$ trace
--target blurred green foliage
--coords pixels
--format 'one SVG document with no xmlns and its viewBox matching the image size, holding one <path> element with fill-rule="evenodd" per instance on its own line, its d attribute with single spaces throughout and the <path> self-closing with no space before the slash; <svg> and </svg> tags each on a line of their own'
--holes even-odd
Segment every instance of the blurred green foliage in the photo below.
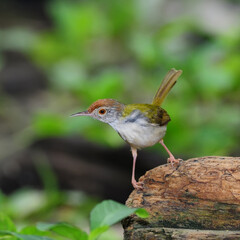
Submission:
<svg viewBox="0 0 240 240">
<path fill-rule="evenodd" d="M 19 190 L 7 196 L 0 191 L 0 239 L 23 239 L 28 240 L 59 239 L 86 239 L 93 240 L 102 235 L 97 239 L 108 240 L 121 240 L 120 236 L 122 232 L 119 225 L 115 228 L 108 230 L 112 224 L 117 223 L 130 214 L 135 213 L 140 217 L 144 218 L 148 217 L 148 213 L 143 209 L 129 208 L 122 204 L 110 200 L 104 201 L 98 204 L 99 199 L 91 197 L 80 191 L 59 191 L 57 180 L 46 160 L 42 156 L 41 160 L 36 165 L 44 186 L 44 190 L 35 190 L 27 188 Z M 90 223 L 91 228 L 88 235 L 85 231 Z M 50 223 L 35 223 L 40 220 Z M 51 237 L 49 238 L 42 238 L 38 236 Z M 88 221 L 90 214 L 91 216 L 88 224 Z M 13 219 L 15 224 L 9 219 Z M 69 224 L 65 222 L 72 222 Z M 11 238 L 9 236 L 16 236 Z M 74 226 L 79 226 L 80 228 Z"/>
<path fill-rule="evenodd" d="M 36 109 L 32 126 L 35 137 L 62 135 L 80 134 L 94 141 L 111 146 L 117 146 L 124 143 L 117 134 L 108 126 L 86 118 L 68 118 L 69 114 L 85 109 L 94 101 L 101 98 L 114 98 L 124 103 L 145 102 L 150 102 L 156 91 L 163 77 L 170 68 L 183 69 L 183 74 L 163 105 L 172 118 L 165 139 L 170 148 L 178 155 L 187 156 L 214 155 L 226 155 L 237 151 L 240 134 L 239 130 L 240 122 L 239 102 L 240 90 L 240 52 L 239 48 L 240 36 L 239 24 L 221 32 L 211 31 L 196 18 L 180 16 L 169 20 L 162 17 L 165 0 L 158 3 L 159 11 L 149 8 L 144 1 L 131 0 L 125 1 L 96 0 L 82 1 L 53 0 L 46 6 L 48 14 L 52 21 L 53 26 L 49 29 L 40 32 L 28 31 L 5 31 L 5 40 L 2 45 L 6 48 L 11 44 L 12 35 L 19 36 L 19 41 L 15 47 L 27 53 L 32 59 L 47 75 L 50 82 L 49 90 L 53 96 L 49 101 L 49 106 L 43 109 Z M 163 150 L 157 145 L 156 149 Z"/>
<path fill-rule="evenodd" d="M 119 203 L 112 200 L 106 200 L 96 205 L 91 211 L 90 214 L 90 218 L 89 222 L 90 226 L 89 234 L 83 229 L 71 224 L 64 222 L 58 222 L 50 223 L 40 222 L 36 224 L 31 224 L 21 228 L 21 230 L 13 223 L 7 215 L 0 211 L 0 239 L 11 239 L 15 240 L 19 239 L 26 240 L 50 240 L 54 239 L 83 240 L 94 240 L 98 239 L 107 240 L 109 239 L 114 240 L 121 239 L 112 233 L 107 235 L 106 233 L 111 226 L 119 222 L 125 218 L 132 214 L 136 214 L 139 218 L 145 218 L 149 217 L 149 213 L 145 209 L 139 208 L 130 208 L 124 205 Z M 33 206 L 30 202 L 28 206 Z"/>
</svg>

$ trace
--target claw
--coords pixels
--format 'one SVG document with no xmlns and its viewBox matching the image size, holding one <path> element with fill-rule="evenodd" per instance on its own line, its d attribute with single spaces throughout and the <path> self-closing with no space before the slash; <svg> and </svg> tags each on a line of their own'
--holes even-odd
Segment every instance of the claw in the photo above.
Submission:
<svg viewBox="0 0 240 240">
<path fill-rule="evenodd" d="M 168 153 L 169 155 L 169 157 L 167 161 L 168 161 L 169 164 L 170 162 L 173 168 L 175 162 L 177 164 L 177 166 L 181 163 L 179 162 L 183 159 L 175 159 L 175 157 L 173 155 L 166 146 L 163 141 L 163 138 L 162 140 L 161 138 L 160 143 L 165 149 Z"/>
<path fill-rule="evenodd" d="M 137 182 L 136 180 L 132 180 L 132 184 L 134 188 L 138 190 L 142 190 L 143 188 L 143 182 Z"/>
<path fill-rule="evenodd" d="M 180 161 L 182 161 L 182 159 L 177 159 L 172 156 L 171 156 L 167 159 L 168 163 L 171 163 L 172 167 L 173 167 L 176 162 L 177 167 L 180 163 Z"/>
</svg>

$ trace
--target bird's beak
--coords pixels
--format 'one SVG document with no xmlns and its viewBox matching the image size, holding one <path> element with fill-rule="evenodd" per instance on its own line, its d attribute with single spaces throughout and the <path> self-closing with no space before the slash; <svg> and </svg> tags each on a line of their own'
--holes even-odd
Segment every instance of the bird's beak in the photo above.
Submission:
<svg viewBox="0 0 240 240">
<path fill-rule="evenodd" d="M 81 116 L 90 116 L 90 113 L 87 111 L 82 111 L 84 112 L 80 112 L 70 115 L 70 117 Z"/>
</svg>

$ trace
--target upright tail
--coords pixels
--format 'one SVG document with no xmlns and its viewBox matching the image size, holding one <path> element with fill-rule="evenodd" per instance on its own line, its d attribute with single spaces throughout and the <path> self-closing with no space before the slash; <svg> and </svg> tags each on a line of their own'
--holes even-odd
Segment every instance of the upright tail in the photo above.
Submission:
<svg viewBox="0 0 240 240">
<path fill-rule="evenodd" d="M 163 80 L 152 102 L 153 105 L 157 105 L 160 106 L 173 86 L 174 86 L 177 80 L 182 73 L 182 70 L 177 70 L 173 68 L 166 74 L 166 75 Z"/>
</svg>

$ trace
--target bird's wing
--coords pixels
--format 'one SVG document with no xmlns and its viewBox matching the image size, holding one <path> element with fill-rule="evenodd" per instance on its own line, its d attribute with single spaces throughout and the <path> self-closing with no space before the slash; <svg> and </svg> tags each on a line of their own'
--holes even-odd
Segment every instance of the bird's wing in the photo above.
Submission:
<svg viewBox="0 0 240 240">
<path fill-rule="evenodd" d="M 179 77 L 182 73 L 182 70 L 177 70 L 173 68 L 166 74 L 166 75 L 163 80 L 153 100 L 152 104 L 160 106 L 166 97 L 169 92 L 176 82 Z"/>
</svg>

